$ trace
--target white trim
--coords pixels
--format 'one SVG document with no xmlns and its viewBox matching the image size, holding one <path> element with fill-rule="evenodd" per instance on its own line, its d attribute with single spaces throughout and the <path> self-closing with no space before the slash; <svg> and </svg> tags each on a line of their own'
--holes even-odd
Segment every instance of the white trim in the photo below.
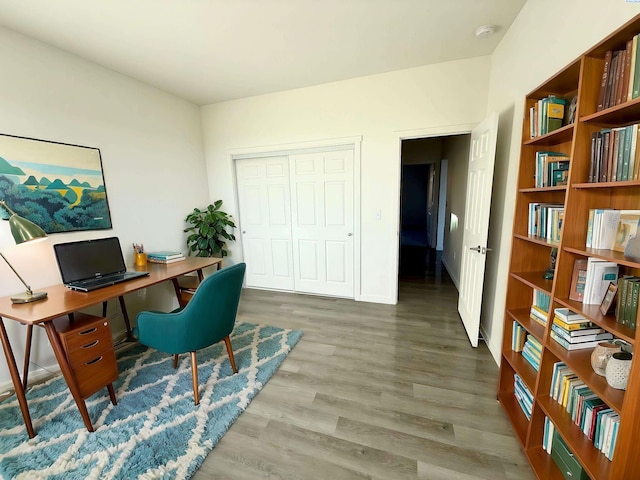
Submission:
<svg viewBox="0 0 640 480">
<path fill-rule="evenodd" d="M 396 241 L 391 260 L 395 263 L 395 274 L 393 278 L 392 293 L 392 297 L 396 299 L 394 303 L 397 303 L 399 288 L 399 258 L 401 221 L 400 214 L 401 179 L 402 157 L 402 141 L 411 139 L 469 134 L 480 122 L 473 124 L 464 124 L 405 130 L 398 130 L 394 132 L 397 136 L 398 146 L 398 153 L 396 187 L 397 194 L 395 199 L 396 203 L 395 207 L 396 213 Z"/>
<path fill-rule="evenodd" d="M 228 150 L 228 156 L 231 166 L 236 205 L 239 206 L 239 194 L 237 182 L 236 161 L 241 159 L 289 155 L 300 153 L 309 153 L 323 151 L 346 150 L 353 149 L 353 176 L 354 240 L 353 244 L 354 250 L 354 300 L 359 301 L 370 301 L 362 299 L 361 288 L 361 149 L 362 135 L 357 136 L 343 137 L 275 145 L 236 148 Z M 237 211 L 237 223 L 240 232 L 242 221 L 238 206 Z M 243 260 L 244 253 L 241 241 L 240 249 Z M 389 303 L 386 299 L 383 303 Z"/>
<path fill-rule="evenodd" d="M 441 262 L 444 267 L 447 271 L 448 274 L 455 286 L 459 293 L 460 288 L 459 287 L 459 279 L 452 274 L 452 270 L 448 264 L 446 260 L 443 255 L 441 258 Z"/>
<path fill-rule="evenodd" d="M 228 150 L 228 152 L 232 160 L 245 158 L 287 155 L 298 153 L 310 153 L 314 150 L 319 149 L 323 151 L 330 151 L 336 149 L 346 149 L 353 148 L 359 150 L 362 140 L 362 136 L 342 137 L 331 139 L 316 140 L 283 144 L 237 148 Z"/>
</svg>

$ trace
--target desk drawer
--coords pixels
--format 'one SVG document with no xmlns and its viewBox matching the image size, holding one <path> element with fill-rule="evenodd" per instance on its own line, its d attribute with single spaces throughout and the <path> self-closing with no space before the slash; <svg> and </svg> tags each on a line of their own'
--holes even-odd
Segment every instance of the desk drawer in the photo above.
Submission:
<svg viewBox="0 0 640 480">
<path fill-rule="evenodd" d="M 113 349 L 111 348 L 94 357 L 82 363 L 77 363 L 71 366 L 82 397 L 85 398 L 118 379 L 118 372 L 115 354 Z"/>
<path fill-rule="evenodd" d="M 83 324 L 62 335 L 66 351 L 71 354 L 77 350 L 84 349 L 98 341 L 99 343 L 108 342 L 112 343 L 110 328 L 107 320 L 103 318 L 95 318 L 97 319 L 89 324 Z"/>
</svg>

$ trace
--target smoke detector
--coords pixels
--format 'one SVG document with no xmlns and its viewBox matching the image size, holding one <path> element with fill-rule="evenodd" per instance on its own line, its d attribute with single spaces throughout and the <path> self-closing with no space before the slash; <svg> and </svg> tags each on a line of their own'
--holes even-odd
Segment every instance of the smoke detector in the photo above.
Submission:
<svg viewBox="0 0 640 480">
<path fill-rule="evenodd" d="M 484 26 L 479 26 L 475 31 L 475 36 L 478 38 L 485 38 L 491 35 L 495 32 L 495 26 L 493 25 L 482 25 Z"/>
</svg>

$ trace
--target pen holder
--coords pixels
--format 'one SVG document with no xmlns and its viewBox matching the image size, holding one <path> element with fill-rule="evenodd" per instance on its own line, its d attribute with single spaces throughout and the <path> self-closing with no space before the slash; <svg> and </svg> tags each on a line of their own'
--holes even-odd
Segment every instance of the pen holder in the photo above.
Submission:
<svg viewBox="0 0 640 480">
<path fill-rule="evenodd" d="M 147 264 L 147 255 L 144 253 L 134 253 L 134 262 L 136 266 L 146 266 Z"/>
</svg>

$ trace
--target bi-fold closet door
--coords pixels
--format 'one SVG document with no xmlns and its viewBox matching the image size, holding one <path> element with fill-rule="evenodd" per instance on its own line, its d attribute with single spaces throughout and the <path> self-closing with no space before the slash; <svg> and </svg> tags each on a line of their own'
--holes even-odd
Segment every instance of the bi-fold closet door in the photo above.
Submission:
<svg viewBox="0 0 640 480">
<path fill-rule="evenodd" d="M 241 237 L 246 265 L 246 286 L 354 298 L 354 248 L 353 228 L 354 216 L 353 181 L 353 150 L 341 150 L 244 159 L 236 159 L 236 174 L 240 212 Z"/>
</svg>

